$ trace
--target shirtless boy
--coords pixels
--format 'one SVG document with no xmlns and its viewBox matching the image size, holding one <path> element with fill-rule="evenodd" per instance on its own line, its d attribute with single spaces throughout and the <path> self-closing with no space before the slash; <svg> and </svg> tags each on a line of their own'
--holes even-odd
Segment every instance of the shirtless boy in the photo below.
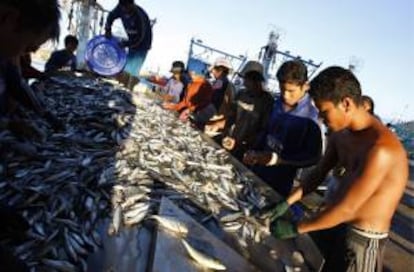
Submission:
<svg viewBox="0 0 414 272">
<path fill-rule="evenodd" d="M 408 164 L 406 152 L 396 136 L 363 108 L 361 104 L 361 87 L 355 76 L 348 70 L 338 67 L 329 67 L 320 73 L 311 83 L 310 94 L 314 100 L 324 122 L 333 132 L 339 132 L 336 137 L 332 137 L 324 156 L 315 169 L 305 178 L 303 183 L 285 200 L 279 203 L 273 211 L 273 220 L 270 229 L 274 237 L 283 239 L 295 237 L 300 234 L 331 228 L 343 223 L 347 226 L 346 240 L 344 245 L 346 252 L 343 257 L 344 261 L 342 267 L 337 267 L 334 271 L 381 271 L 384 248 L 387 239 L 392 217 L 403 194 L 408 178 Z M 299 200 L 318 186 L 332 168 L 339 165 L 343 168 L 341 180 L 344 185 L 335 197 L 334 201 L 315 217 L 296 224 L 276 218 L 288 210 L 288 206 Z"/>
</svg>

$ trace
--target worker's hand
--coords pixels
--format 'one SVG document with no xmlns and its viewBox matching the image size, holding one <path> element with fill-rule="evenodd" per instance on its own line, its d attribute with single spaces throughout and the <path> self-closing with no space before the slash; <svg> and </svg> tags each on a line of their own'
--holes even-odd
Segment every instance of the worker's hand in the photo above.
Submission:
<svg viewBox="0 0 414 272">
<path fill-rule="evenodd" d="M 243 157 L 243 163 L 247 164 L 248 165 L 267 165 L 271 159 L 272 158 L 272 154 L 269 152 L 265 152 L 249 150 L 249 151 L 246 152 Z"/>
<path fill-rule="evenodd" d="M 270 221 L 271 222 L 277 219 L 285 214 L 289 209 L 289 205 L 287 201 L 285 200 L 281 200 L 281 201 L 276 204 L 276 205 L 262 208 L 259 213 L 259 217 L 263 219 L 269 219 Z"/>
<path fill-rule="evenodd" d="M 280 239 L 288 239 L 296 237 L 299 235 L 296 224 L 293 223 L 285 220 L 280 219 L 275 221 L 270 225 L 270 231 L 275 238 Z"/>
<path fill-rule="evenodd" d="M 188 120 L 190 116 L 190 110 L 188 109 L 183 110 L 180 114 L 179 117 L 179 119 L 182 121 L 188 121 Z"/>
<path fill-rule="evenodd" d="M 105 36 L 107 39 L 111 39 L 112 38 L 112 34 L 111 29 L 106 29 L 105 32 Z"/>
<path fill-rule="evenodd" d="M 234 138 L 230 137 L 225 137 L 222 141 L 222 145 L 225 149 L 230 151 L 234 149 L 236 142 Z"/>
<path fill-rule="evenodd" d="M 219 130 L 218 126 L 217 126 L 214 124 L 206 124 L 204 128 L 204 132 L 208 133 L 209 132 L 215 132 Z"/>
<path fill-rule="evenodd" d="M 172 110 L 174 105 L 173 103 L 166 102 L 165 101 L 162 105 L 163 108 L 168 110 Z"/>
<path fill-rule="evenodd" d="M 258 152 L 251 150 L 250 150 L 246 152 L 243 157 L 243 163 L 247 165 L 254 165 L 258 163 Z"/>
</svg>

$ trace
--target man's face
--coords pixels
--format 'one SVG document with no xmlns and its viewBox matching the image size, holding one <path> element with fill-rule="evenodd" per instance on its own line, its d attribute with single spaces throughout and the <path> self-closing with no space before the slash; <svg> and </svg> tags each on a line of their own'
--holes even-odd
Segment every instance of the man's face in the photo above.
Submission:
<svg viewBox="0 0 414 272">
<path fill-rule="evenodd" d="M 43 32 L 39 33 L 19 28 L 18 25 L 18 17 L 15 12 L 0 12 L 0 33 L 2 33 L 2 40 L 8 42 L 0 42 L 0 56 L 6 58 L 10 58 L 22 55 L 26 53 L 35 51 L 43 43 L 48 40 L 50 29 L 45 29 Z"/>
<path fill-rule="evenodd" d="M 216 67 L 213 67 L 211 70 L 211 74 L 212 74 L 215 79 L 216 77 L 216 79 L 220 77 L 221 73 Z"/>
<path fill-rule="evenodd" d="M 304 84 L 300 85 L 296 83 L 282 83 L 280 87 L 282 97 L 285 104 L 291 107 L 295 106 L 303 97 L 305 94 L 308 88 L 308 84 Z"/>
<path fill-rule="evenodd" d="M 336 105 L 332 101 L 327 101 L 321 100 L 323 101 L 316 101 L 316 107 L 318 108 L 320 117 L 326 126 L 332 131 L 339 131 L 346 128 L 349 122 L 349 113 L 347 113 L 345 106 L 342 101 Z"/>
<path fill-rule="evenodd" d="M 248 90 L 250 90 L 254 89 L 255 82 L 254 81 L 254 80 L 248 77 L 244 77 L 243 79 L 243 83 L 244 87 Z"/>
</svg>

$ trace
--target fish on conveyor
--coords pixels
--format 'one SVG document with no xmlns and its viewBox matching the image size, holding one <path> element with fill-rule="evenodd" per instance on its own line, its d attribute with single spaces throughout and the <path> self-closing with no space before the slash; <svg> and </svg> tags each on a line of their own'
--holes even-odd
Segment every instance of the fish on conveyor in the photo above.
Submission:
<svg viewBox="0 0 414 272">
<path fill-rule="evenodd" d="M 186 225 L 183 222 L 179 221 L 174 217 L 170 216 L 165 216 L 153 215 L 149 217 L 149 219 L 153 219 L 157 221 L 161 226 L 163 228 L 175 234 L 182 235 L 187 235 L 188 233 L 188 229 Z"/>
<path fill-rule="evenodd" d="M 186 250 L 191 257 L 199 264 L 203 267 L 206 268 L 216 270 L 226 270 L 226 269 L 225 265 L 220 262 L 220 260 L 211 257 L 197 250 L 190 245 L 186 240 L 183 239 L 181 240 Z"/>
</svg>

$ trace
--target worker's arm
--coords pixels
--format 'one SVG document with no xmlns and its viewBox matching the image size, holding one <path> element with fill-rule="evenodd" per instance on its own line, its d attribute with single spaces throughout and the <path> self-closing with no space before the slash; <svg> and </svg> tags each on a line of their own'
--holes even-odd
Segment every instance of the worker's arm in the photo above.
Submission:
<svg viewBox="0 0 414 272">
<path fill-rule="evenodd" d="M 120 18 L 120 12 L 121 14 L 120 6 L 118 5 L 111 11 L 110 11 L 107 17 L 107 18 L 105 26 L 105 31 L 107 36 L 111 36 L 111 31 L 113 22 L 118 18 Z"/>
</svg>

